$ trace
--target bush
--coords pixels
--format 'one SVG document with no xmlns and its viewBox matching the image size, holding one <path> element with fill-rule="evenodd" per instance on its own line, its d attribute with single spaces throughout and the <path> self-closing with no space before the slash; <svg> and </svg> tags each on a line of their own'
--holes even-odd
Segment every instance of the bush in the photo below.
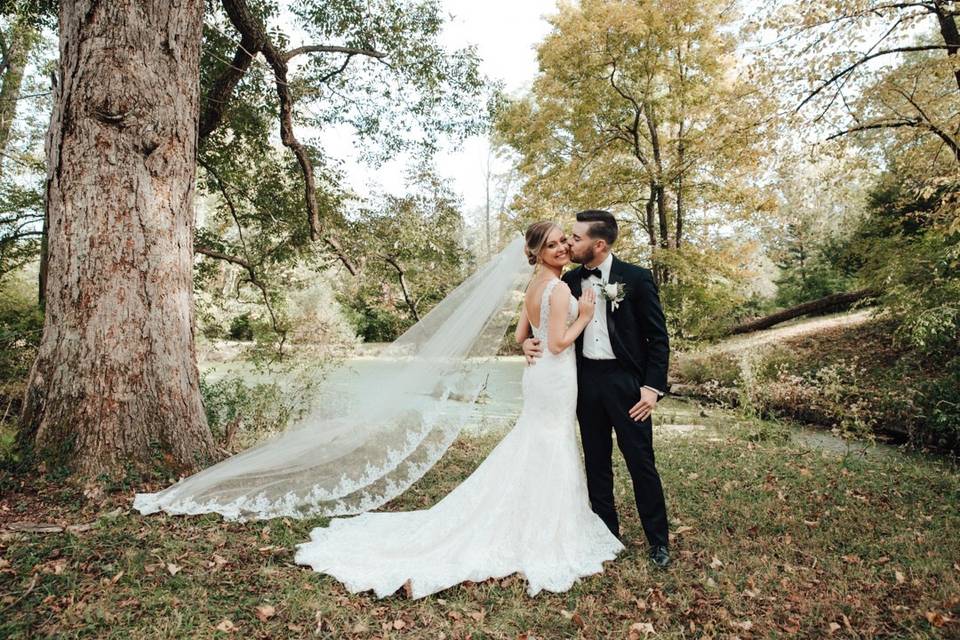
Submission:
<svg viewBox="0 0 960 640">
<path fill-rule="evenodd" d="M 44 317 L 36 298 L 36 284 L 32 274 L 24 270 L 6 274 L 0 281 L 0 423 L 5 413 L 8 418 L 18 415 L 27 376 L 34 360 L 42 333 Z"/>
<path fill-rule="evenodd" d="M 960 450 L 960 357 L 954 357 L 947 365 L 943 377 L 921 384 L 917 399 L 917 411 L 925 424 L 925 429 L 921 431 L 911 430 L 911 440 L 919 444 L 931 444 L 939 448 L 955 451 Z"/>
<path fill-rule="evenodd" d="M 683 383 L 699 385 L 712 383 L 722 387 L 738 387 L 742 381 L 742 372 L 739 360 L 731 354 L 724 352 L 717 351 L 705 354 L 679 354 L 675 359 L 676 364 L 675 371 L 678 381 Z"/>
<path fill-rule="evenodd" d="M 250 341 L 254 339 L 253 325 L 249 313 L 244 313 L 233 318 L 230 325 L 229 334 L 230 338 L 235 340 Z"/>
<path fill-rule="evenodd" d="M 270 436 L 285 430 L 292 422 L 301 417 L 309 410 L 314 388 L 322 379 L 320 366 L 313 364 L 298 372 L 299 376 L 290 369 L 283 372 L 269 372 L 270 382 L 251 382 L 241 376 L 231 376 L 212 382 L 208 373 L 200 376 L 200 389 L 208 423 L 215 440 L 221 446 L 225 446 L 234 452 L 243 450 Z"/>
</svg>

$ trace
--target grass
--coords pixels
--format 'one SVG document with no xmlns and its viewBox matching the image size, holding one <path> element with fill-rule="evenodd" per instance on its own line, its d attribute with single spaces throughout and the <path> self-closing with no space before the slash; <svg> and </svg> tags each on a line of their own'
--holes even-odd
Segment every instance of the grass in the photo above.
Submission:
<svg viewBox="0 0 960 640">
<path fill-rule="evenodd" d="M 141 516 L 129 510 L 132 494 L 118 492 L 85 501 L 81 490 L 47 476 L 25 479 L 0 476 L 0 525 L 0 637 L 115 638 L 500 638 L 623 638 L 666 637 L 856 637 L 937 638 L 960 637 L 960 471 L 945 461 L 906 454 L 860 458 L 821 452 L 793 443 L 782 427 L 712 411 L 708 419 L 674 400 L 661 413 L 664 422 L 700 421 L 709 428 L 684 436 L 657 437 L 657 458 L 672 520 L 674 564 L 666 573 L 650 568 L 623 461 L 616 455 L 617 495 L 629 548 L 602 573 L 580 581 L 568 593 L 527 596 L 520 576 L 460 586 L 415 602 L 398 594 L 380 601 L 370 594 L 352 595 L 333 579 L 292 563 L 293 547 L 326 519 L 233 523 L 214 517 Z M 497 438 L 461 438 L 435 469 L 387 509 L 421 508 L 435 502 L 473 470 Z M 11 533 L 11 522 L 97 523 L 78 533 Z"/>
</svg>

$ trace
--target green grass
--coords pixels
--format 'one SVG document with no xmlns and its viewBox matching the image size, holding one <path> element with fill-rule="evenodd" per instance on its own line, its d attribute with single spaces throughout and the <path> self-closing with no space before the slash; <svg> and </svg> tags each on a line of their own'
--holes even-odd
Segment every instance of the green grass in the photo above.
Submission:
<svg viewBox="0 0 960 640">
<path fill-rule="evenodd" d="M 50 480 L 1 478 L 0 486 L 13 489 L 0 498 L 0 521 L 5 525 L 17 520 L 81 523 L 121 506 L 119 516 L 99 518 L 95 527 L 78 533 L 0 533 L 0 637 L 195 638 L 228 637 L 215 628 L 227 619 L 236 627 L 234 638 L 517 638 L 527 633 L 538 638 L 619 638 L 644 637 L 645 622 L 661 637 L 824 637 L 834 628 L 834 637 L 948 638 L 960 636 L 960 586 L 960 471 L 947 463 L 915 455 L 841 456 L 794 445 L 781 427 L 714 412 L 706 419 L 673 402 L 662 410 L 664 422 L 688 423 L 693 417 L 710 428 L 691 435 L 657 438 L 657 459 L 666 490 L 674 536 L 674 566 L 664 573 L 653 570 L 645 559 L 646 549 L 622 460 L 617 456 L 617 496 L 630 547 L 600 575 L 581 580 L 567 593 L 527 597 L 523 579 L 516 576 L 457 587 L 419 601 L 349 594 L 333 579 L 292 563 L 293 547 L 326 519 L 230 523 L 215 517 L 142 516 L 128 510 L 133 495 L 114 494 L 86 502 L 78 489 Z M 400 510 L 431 505 L 471 472 L 496 441 L 495 437 L 461 439 L 421 482 L 386 508 Z"/>
</svg>

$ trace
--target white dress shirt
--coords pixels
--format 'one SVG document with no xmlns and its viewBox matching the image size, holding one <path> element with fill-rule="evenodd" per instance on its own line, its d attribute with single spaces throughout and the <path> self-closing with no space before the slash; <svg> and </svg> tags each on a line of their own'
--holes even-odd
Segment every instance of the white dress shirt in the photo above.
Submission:
<svg viewBox="0 0 960 640">
<path fill-rule="evenodd" d="M 597 303 L 594 310 L 594 316 L 592 320 L 585 328 L 583 334 L 583 356 L 589 359 L 598 360 L 612 360 L 616 358 L 611 345 L 607 322 L 606 306 L 607 302 L 602 296 L 601 289 L 602 280 L 593 275 L 583 280 L 583 287 L 592 286 L 597 296 Z M 609 276 L 613 260 L 613 254 L 608 254 L 606 258 L 597 268 L 601 271 L 603 282 L 609 282 Z"/>
<path fill-rule="evenodd" d="M 586 326 L 583 332 L 583 357 L 594 360 L 612 360 L 616 359 L 611 343 L 607 322 L 606 306 L 610 303 L 602 296 L 601 287 L 603 282 L 609 283 L 609 278 L 613 260 L 613 254 L 609 254 L 596 268 L 602 273 L 602 281 L 593 274 L 582 280 L 583 287 L 592 286 L 597 296 L 597 300 L 592 321 Z M 663 392 L 647 385 L 643 387 L 655 392 L 658 396 L 662 396 Z"/>
</svg>

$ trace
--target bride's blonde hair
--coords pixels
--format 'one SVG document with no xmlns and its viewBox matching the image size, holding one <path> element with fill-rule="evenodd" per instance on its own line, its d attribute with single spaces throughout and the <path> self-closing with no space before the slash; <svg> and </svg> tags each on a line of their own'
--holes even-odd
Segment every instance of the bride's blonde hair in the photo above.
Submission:
<svg viewBox="0 0 960 640">
<path fill-rule="evenodd" d="M 532 224 L 527 228 L 525 236 L 525 253 L 530 265 L 536 265 L 539 260 L 539 255 L 550 233 L 555 229 L 560 229 L 560 227 L 556 222 L 550 221 L 540 221 Z"/>
</svg>

